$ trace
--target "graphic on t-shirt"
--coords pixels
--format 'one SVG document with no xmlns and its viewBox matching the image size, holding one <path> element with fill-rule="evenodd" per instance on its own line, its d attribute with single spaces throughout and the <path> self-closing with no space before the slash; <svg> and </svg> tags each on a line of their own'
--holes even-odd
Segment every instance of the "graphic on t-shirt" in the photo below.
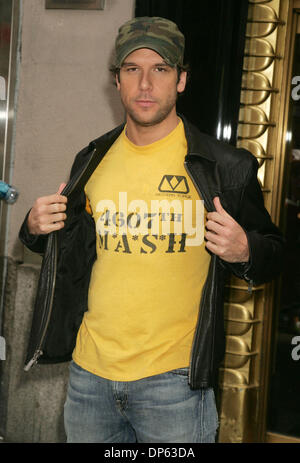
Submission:
<svg viewBox="0 0 300 463">
<path fill-rule="evenodd" d="M 187 180 L 184 176 L 174 175 L 164 175 L 159 185 L 158 189 L 160 192 L 177 193 L 185 194 L 189 193 L 189 189 Z"/>
</svg>

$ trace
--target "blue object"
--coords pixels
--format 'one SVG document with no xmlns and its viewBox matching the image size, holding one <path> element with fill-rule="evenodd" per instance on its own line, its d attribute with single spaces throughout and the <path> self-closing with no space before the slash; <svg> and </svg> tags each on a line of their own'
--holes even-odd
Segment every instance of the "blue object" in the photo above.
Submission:
<svg viewBox="0 0 300 463">
<path fill-rule="evenodd" d="M 0 200 L 4 200 L 5 202 L 9 204 L 13 204 L 17 199 L 18 195 L 18 191 L 12 186 L 2 181 L 0 181 Z"/>
</svg>

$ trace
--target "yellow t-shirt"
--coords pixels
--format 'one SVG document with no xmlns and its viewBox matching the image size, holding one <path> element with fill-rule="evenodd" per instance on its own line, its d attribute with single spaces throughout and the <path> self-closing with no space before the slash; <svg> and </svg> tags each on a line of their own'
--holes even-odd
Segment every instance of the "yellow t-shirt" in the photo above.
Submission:
<svg viewBox="0 0 300 463">
<path fill-rule="evenodd" d="M 206 278 L 210 259 L 204 244 L 204 220 L 205 212 L 203 204 L 184 167 L 184 160 L 187 150 L 187 145 L 182 120 L 166 138 L 145 146 L 137 146 L 130 142 L 124 130 L 94 172 L 86 185 L 86 192 L 96 225 L 97 258 L 93 267 L 89 289 L 88 310 L 84 315 L 73 356 L 74 361 L 92 373 L 116 381 L 131 381 L 189 365 L 191 347 L 197 319 L 202 288 Z"/>
</svg>

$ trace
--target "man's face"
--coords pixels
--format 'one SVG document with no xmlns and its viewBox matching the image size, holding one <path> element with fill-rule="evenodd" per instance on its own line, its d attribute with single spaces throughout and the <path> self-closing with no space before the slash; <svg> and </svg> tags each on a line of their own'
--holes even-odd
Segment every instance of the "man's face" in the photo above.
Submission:
<svg viewBox="0 0 300 463">
<path fill-rule="evenodd" d="M 176 69 L 167 65 L 161 56 L 151 49 L 143 48 L 133 52 L 126 57 L 120 71 L 120 82 L 117 78 L 117 87 L 120 92 L 121 99 L 127 113 L 127 117 L 131 119 L 135 124 L 142 126 L 153 126 L 165 120 L 176 112 L 176 106 L 177 92 L 183 92 L 186 82 L 186 72 L 182 72 L 178 83 L 178 74 Z"/>
</svg>

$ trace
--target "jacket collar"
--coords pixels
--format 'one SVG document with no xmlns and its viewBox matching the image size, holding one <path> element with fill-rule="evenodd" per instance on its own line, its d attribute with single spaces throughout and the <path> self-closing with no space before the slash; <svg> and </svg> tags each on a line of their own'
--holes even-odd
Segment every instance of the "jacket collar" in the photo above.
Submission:
<svg viewBox="0 0 300 463">
<path fill-rule="evenodd" d="M 212 162 L 215 162 L 215 160 L 211 153 L 207 143 L 206 142 L 206 136 L 200 132 L 198 128 L 188 121 L 184 115 L 178 114 L 178 116 L 182 119 L 184 126 L 186 138 L 187 139 L 188 151 L 187 155 L 195 155 L 205 159 Z"/>
<path fill-rule="evenodd" d="M 181 119 L 183 120 L 188 148 L 188 151 L 185 160 L 185 164 L 189 174 L 200 193 L 200 195 L 203 199 L 207 211 L 214 211 L 215 207 L 212 199 L 217 196 L 222 197 L 221 189 L 221 185 L 217 163 L 214 154 L 212 153 L 208 143 L 209 136 L 200 132 L 199 129 L 189 122 L 184 116 L 180 115 Z"/>
</svg>

